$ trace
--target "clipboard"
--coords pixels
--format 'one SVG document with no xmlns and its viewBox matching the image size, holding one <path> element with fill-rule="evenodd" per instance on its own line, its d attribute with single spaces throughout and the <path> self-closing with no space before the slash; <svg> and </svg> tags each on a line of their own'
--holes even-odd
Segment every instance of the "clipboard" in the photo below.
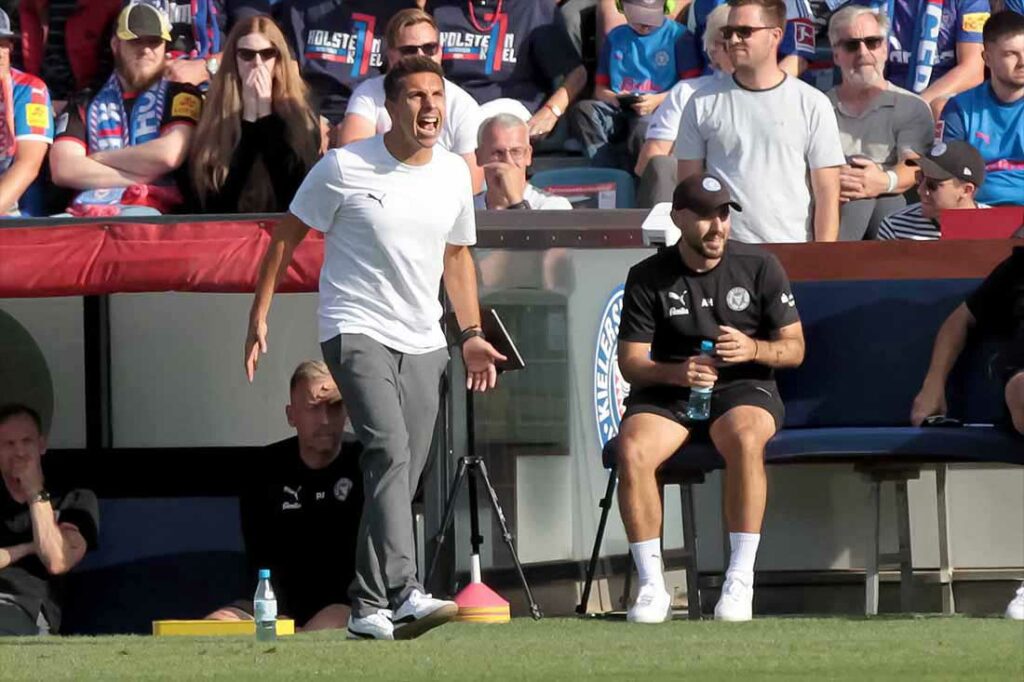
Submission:
<svg viewBox="0 0 1024 682">
<path fill-rule="evenodd" d="M 501 320 L 497 312 L 492 308 L 486 308 L 481 311 L 481 326 L 487 341 L 491 343 L 499 353 L 507 357 L 507 361 L 496 363 L 496 367 L 499 372 L 517 371 L 525 368 L 526 364 Z"/>
</svg>

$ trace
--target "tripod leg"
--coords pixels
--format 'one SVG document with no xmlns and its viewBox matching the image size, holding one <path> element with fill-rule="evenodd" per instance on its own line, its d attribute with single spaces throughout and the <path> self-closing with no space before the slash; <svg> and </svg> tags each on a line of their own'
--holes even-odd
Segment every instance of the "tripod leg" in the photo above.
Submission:
<svg viewBox="0 0 1024 682">
<path fill-rule="evenodd" d="M 489 496 L 492 508 L 499 522 L 503 539 L 508 547 L 526 596 L 529 604 L 531 615 L 535 621 L 542 618 L 542 613 L 533 596 L 526 578 L 512 539 L 503 511 L 499 503 L 494 489 L 489 478 L 486 466 L 482 460 L 478 462 L 477 468 Z"/>
<path fill-rule="evenodd" d="M 457 495 L 461 485 L 466 475 L 467 465 L 465 458 L 460 458 L 456 475 L 449 491 L 440 528 L 435 538 L 435 543 L 430 568 L 424 581 L 424 585 L 429 585 L 435 571 L 442 547 L 445 541 L 445 535 L 453 520 Z"/>
</svg>

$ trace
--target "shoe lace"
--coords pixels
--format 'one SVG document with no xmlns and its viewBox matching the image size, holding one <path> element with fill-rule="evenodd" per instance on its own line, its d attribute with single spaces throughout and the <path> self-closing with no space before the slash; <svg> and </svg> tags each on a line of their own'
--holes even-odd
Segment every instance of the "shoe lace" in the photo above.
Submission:
<svg viewBox="0 0 1024 682">
<path fill-rule="evenodd" d="M 371 614 L 370 618 L 374 618 L 376 620 L 383 619 L 389 622 L 393 620 L 393 612 L 388 609 L 379 609 L 376 614 Z"/>
</svg>

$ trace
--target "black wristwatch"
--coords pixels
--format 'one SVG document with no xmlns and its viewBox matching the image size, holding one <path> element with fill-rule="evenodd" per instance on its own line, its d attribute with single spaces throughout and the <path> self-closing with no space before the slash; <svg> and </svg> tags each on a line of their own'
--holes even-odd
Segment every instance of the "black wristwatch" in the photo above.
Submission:
<svg viewBox="0 0 1024 682">
<path fill-rule="evenodd" d="M 523 200 L 517 203 L 509 205 L 506 209 L 513 210 L 532 210 L 532 207 L 527 200 L 523 199 Z"/>
<path fill-rule="evenodd" d="M 484 332 L 482 330 L 479 326 L 473 326 L 461 331 L 458 339 L 458 343 L 460 347 L 468 340 L 475 337 L 485 338 Z"/>
<path fill-rule="evenodd" d="M 49 492 L 44 489 L 34 495 L 28 502 L 30 505 L 39 502 L 51 502 L 51 497 Z"/>
</svg>

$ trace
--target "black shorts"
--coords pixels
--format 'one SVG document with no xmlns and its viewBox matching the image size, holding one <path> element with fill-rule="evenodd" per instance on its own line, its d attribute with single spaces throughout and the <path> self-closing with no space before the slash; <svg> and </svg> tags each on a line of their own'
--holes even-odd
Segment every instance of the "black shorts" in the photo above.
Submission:
<svg viewBox="0 0 1024 682">
<path fill-rule="evenodd" d="M 39 615 L 33 617 L 31 613 L 19 604 L 6 600 L 0 600 L 0 636 L 32 636 L 49 633 L 46 620 Z"/>
<path fill-rule="evenodd" d="M 689 430 L 695 435 L 707 431 L 713 422 L 731 409 L 738 406 L 752 406 L 764 408 L 774 419 L 776 431 L 782 428 L 785 415 L 784 406 L 774 381 L 744 379 L 716 385 L 712 394 L 709 420 L 694 421 L 687 416 L 689 389 L 671 386 L 652 386 L 632 391 L 626 401 L 626 409 L 623 420 L 635 414 L 655 414 L 676 422 Z"/>
</svg>

